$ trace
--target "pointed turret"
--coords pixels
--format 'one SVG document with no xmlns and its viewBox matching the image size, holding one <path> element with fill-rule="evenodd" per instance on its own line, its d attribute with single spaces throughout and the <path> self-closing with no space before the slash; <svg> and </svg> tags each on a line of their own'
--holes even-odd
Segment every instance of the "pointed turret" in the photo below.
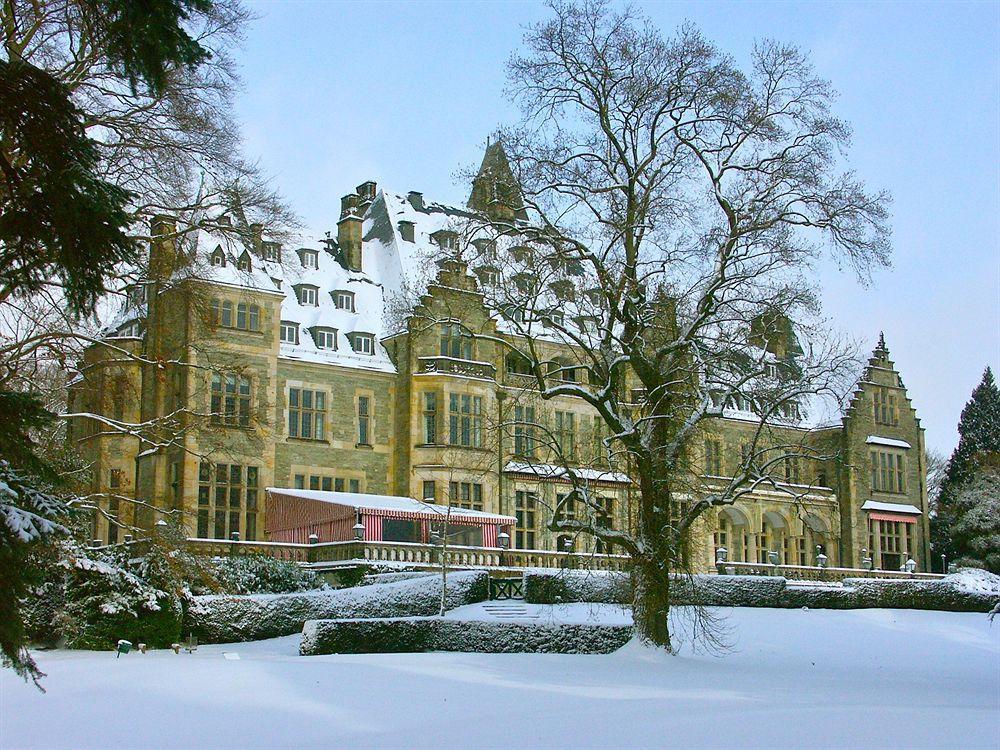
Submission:
<svg viewBox="0 0 1000 750">
<path fill-rule="evenodd" d="M 511 169 L 507 156 L 499 140 L 487 145 L 481 166 L 472 184 L 472 190 L 467 207 L 486 214 L 491 220 L 505 222 L 526 221 L 527 217 L 520 189 Z"/>
</svg>

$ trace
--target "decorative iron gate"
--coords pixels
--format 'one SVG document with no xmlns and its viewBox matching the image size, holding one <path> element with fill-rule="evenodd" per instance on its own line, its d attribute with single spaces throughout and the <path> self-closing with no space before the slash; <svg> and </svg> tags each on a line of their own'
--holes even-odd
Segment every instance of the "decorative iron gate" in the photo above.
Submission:
<svg viewBox="0 0 1000 750">
<path fill-rule="evenodd" d="M 489 597 L 491 600 L 524 599 L 524 586 L 522 577 L 496 578 L 491 577 L 489 580 Z"/>
</svg>

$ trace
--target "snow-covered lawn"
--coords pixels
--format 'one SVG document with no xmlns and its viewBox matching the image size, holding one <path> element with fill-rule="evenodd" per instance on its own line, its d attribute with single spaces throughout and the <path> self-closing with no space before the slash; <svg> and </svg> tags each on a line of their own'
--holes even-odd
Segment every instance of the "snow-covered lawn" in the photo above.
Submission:
<svg viewBox="0 0 1000 750">
<path fill-rule="evenodd" d="M 298 636 L 241 644 L 203 646 L 193 655 L 159 652 L 115 657 L 107 653 L 59 651 L 39 654 L 47 695 L 21 682 L 8 670 L 0 671 L 0 747 L 73 748 L 175 747 L 304 748 L 460 748 L 483 747 L 526 748 L 746 747 L 775 748 L 998 748 L 1000 737 L 1000 620 L 990 626 L 985 615 L 899 610 L 822 610 L 723 609 L 734 649 L 723 657 L 690 652 L 671 658 L 630 645 L 611 656 L 440 654 L 297 656 Z M 482 604 L 455 610 L 450 616 L 582 621 L 622 619 L 621 609 L 582 604 L 554 608 L 517 603 L 525 609 L 499 611 Z"/>
</svg>

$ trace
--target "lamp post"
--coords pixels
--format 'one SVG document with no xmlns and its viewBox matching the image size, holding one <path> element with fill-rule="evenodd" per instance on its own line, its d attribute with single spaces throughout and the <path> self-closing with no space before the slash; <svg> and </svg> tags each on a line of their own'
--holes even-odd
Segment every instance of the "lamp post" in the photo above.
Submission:
<svg viewBox="0 0 1000 750">
<path fill-rule="evenodd" d="M 912 575 L 916 572 L 917 562 L 911 558 L 908 558 L 905 564 L 905 568 L 906 572 Z"/>
<path fill-rule="evenodd" d="M 504 556 L 506 551 L 509 547 L 510 541 L 510 536 L 505 532 L 501 531 L 498 535 L 498 543 L 500 548 L 499 563 L 499 567 L 504 567 Z"/>
<path fill-rule="evenodd" d="M 572 560 L 571 555 L 573 548 L 573 541 L 568 537 L 563 540 L 562 546 L 566 556 L 566 568 L 568 569 L 572 567 Z"/>
</svg>

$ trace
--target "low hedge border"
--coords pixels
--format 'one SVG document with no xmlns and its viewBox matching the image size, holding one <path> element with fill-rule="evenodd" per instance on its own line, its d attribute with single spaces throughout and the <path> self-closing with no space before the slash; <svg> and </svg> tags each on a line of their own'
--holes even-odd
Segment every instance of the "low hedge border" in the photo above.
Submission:
<svg viewBox="0 0 1000 750">
<path fill-rule="evenodd" d="M 409 618 L 310 620 L 304 624 L 300 649 L 301 655 L 380 653 L 416 653 L 434 651 L 497 653 L 555 653 L 604 654 L 617 650 L 631 638 L 633 630 L 630 625 L 566 624 L 542 624 L 454 620 L 438 617 Z"/>
<path fill-rule="evenodd" d="M 948 578 L 935 580 L 844 579 L 843 586 L 799 585 L 780 576 L 716 575 L 708 574 L 676 579 L 670 600 L 676 605 L 736 606 L 782 608 L 803 607 L 837 609 L 894 608 L 965 612 L 989 612 L 998 600 L 996 594 L 966 590 Z M 525 573 L 525 600 L 531 603 L 546 604 L 581 601 L 625 605 L 631 604 L 631 585 L 627 575 L 592 571 L 567 571 L 553 572 L 534 571 Z"/>
<path fill-rule="evenodd" d="M 416 579 L 335 590 L 272 595 L 218 596 L 194 597 L 186 613 L 183 633 L 192 633 L 205 643 L 234 642 L 256 640 L 294 634 L 301 631 L 305 622 L 316 619 L 425 616 L 437 614 L 440 608 L 441 580 L 439 576 L 424 576 Z M 488 595 L 488 574 L 484 571 L 452 572 L 448 577 L 446 605 L 449 609 L 485 600 Z"/>
</svg>

